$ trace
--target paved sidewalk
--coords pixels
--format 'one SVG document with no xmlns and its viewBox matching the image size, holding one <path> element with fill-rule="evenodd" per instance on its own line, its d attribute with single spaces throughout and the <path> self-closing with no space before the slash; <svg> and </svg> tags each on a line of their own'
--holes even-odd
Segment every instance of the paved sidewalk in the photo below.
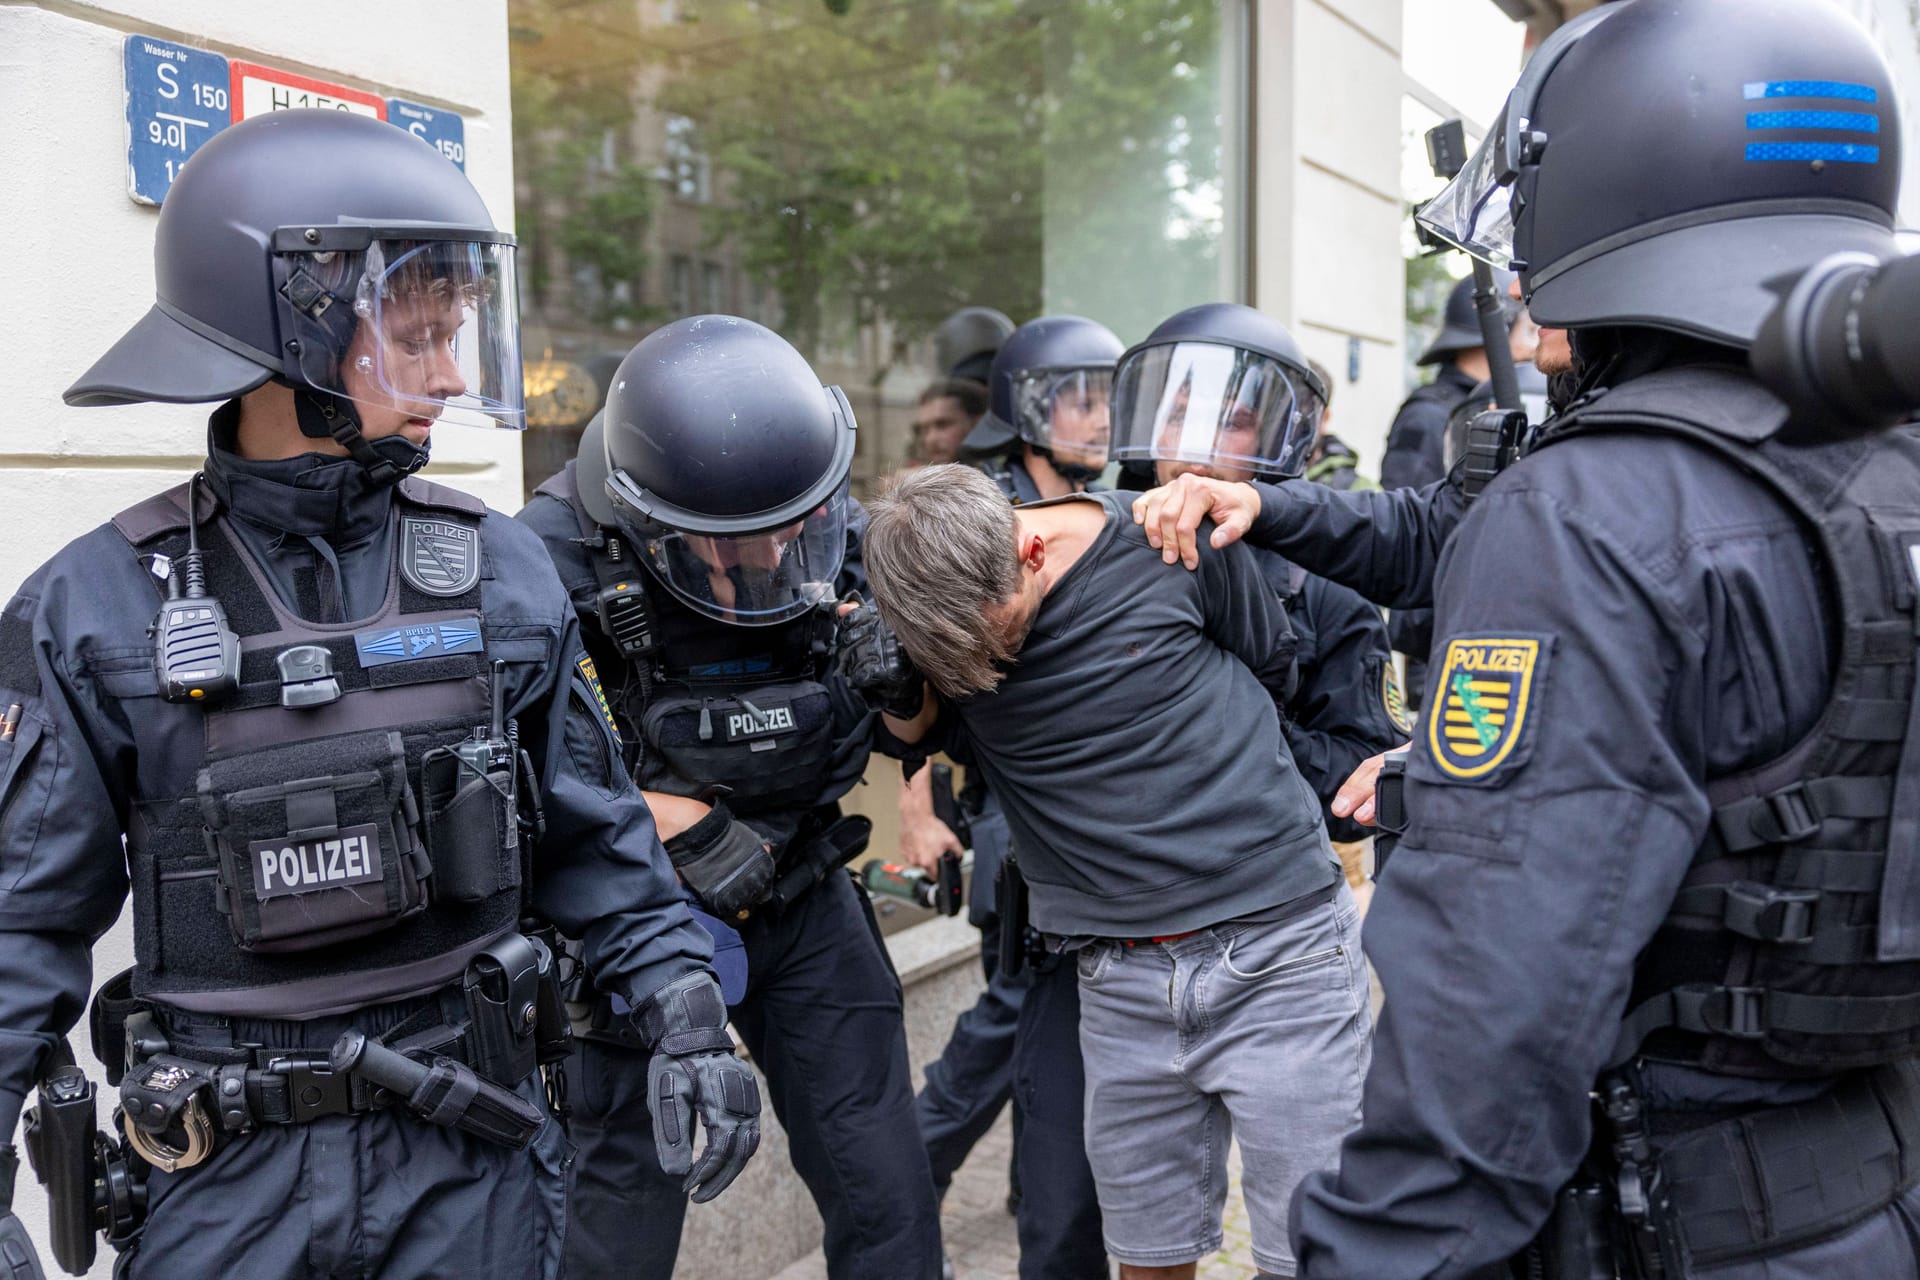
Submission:
<svg viewBox="0 0 1920 1280">
<path fill-rule="evenodd" d="M 1004 1113 L 993 1129 L 982 1139 L 956 1177 L 943 1206 L 942 1223 L 945 1243 L 958 1280 L 1017 1280 L 1017 1246 L 1014 1220 L 1006 1210 L 1007 1172 L 1011 1146 L 1010 1118 Z M 1197 1280 L 1247 1280 L 1255 1274 L 1245 1208 L 1240 1192 L 1240 1162 L 1236 1147 L 1230 1159 L 1230 1190 L 1224 1218 L 1225 1250 L 1200 1264 Z M 770 1280 L 826 1280 L 826 1268 L 818 1251 L 777 1272 Z"/>
</svg>

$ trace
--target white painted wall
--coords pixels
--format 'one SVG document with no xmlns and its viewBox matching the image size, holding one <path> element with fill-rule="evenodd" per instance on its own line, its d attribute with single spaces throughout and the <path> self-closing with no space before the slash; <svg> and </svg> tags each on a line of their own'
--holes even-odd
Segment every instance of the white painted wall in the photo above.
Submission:
<svg viewBox="0 0 1920 1280">
<path fill-rule="evenodd" d="M 130 32 L 151 35 L 375 92 L 456 110 L 466 118 L 467 171 L 501 226 L 513 216 L 506 0 L 333 0 L 320 8 L 211 0 L 0 0 L 0 117 L 8 121 L 1 202 L 0 400 L 8 420 L 0 455 L 0 487 L 5 491 L 5 536 L 0 538 L 0 596 L 10 595 L 29 572 L 67 542 L 129 504 L 183 479 L 203 456 L 206 408 L 187 406 L 69 409 L 60 392 L 146 310 L 153 298 L 152 241 L 157 210 L 135 204 L 127 195 L 121 40 Z M 510 511 L 520 506 L 519 441 L 506 433 L 451 429 L 436 436 L 433 475 Z M 34 1233 L 49 1273 L 56 1272 L 44 1235 L 44 1195 L 23 1170 L 15 1207 Z M 96 951 L 96 975 L 102 978 L 131 963 L 131 930 L 125 917 Z M 113 1254 L 104 1248 L 93 1275 L 108 1276 Z"/>
<path fill-rule="evenodd" d="M 1254 162 L 1254 302 L 1291 326 L 1306 350 L 1335 374 L 1332 429 L 1361 454 L 1363 470 L 1376 475 L 1387 427 L 1404 392 L 1401 372 L 1404 337 L 1404 276 L 1400 253 L 1400 192 L 1401 0 L 1260 0 L 1256 7 Z M 1359 378 L 1349 382 L 1349 348 L 1355 338 L 1360 344 Z"/>
<path fill-rule="evenodd" d="M 1839 6 L 1853 15 L 1872 34 L 1888 58 L 1893 74 L 1906 135 L 1905 140 L 1900 209 L 1901 221 L 1905 227 L 1920 227 L 1920 148 L 1914 140 L 1920 135 L 1920 4 L 1912 0 L 1834 0 Z"/>
</svg>

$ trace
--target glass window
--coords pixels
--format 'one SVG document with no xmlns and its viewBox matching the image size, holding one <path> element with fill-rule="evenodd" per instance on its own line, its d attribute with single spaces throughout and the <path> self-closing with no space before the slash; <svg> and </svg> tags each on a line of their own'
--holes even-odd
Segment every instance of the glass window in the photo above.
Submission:
<svg viewBox="0 0 1920 1280">
<path fill-rule="evenodd" d="M 1245 296 L 1246 0 L 1018 0 L 893 0 L 847 6 L 820 0 L 714 0 L 674 5 L 623 0 L 509 0 L 516 191 L 530 413 L 525 459 L 529 491 L 566 458 L 622 355 L 650 329 L 683 313 L 735 309 L 778 330 L 850 397 L 861 428 L 855 480 L 861 487 L 908 458 L 919 395 L 937 376 L 932 332 L 963 305 L 994 307 L 1019 322 L 1050 311 L 1090 315 L 1132 342 L 1180 307 Z"/>
<path fill-rule="evenodd" d="M 668 114 L 665 121 L 666 178 L 673 190 L 681 199 L 703 204 L 711 200 L 711 164 L 709 158 L 697 148 L 697 129 L 694 121 L 686 116 Z"/>
<path fill-rule="evenodd" d="M 696 314 L 693 289 L 693 266 L 691 260 L 683 256 L 674 256 L 671 266 L 671 300 L 675 313 L 679 315 Z"/>
</svg>

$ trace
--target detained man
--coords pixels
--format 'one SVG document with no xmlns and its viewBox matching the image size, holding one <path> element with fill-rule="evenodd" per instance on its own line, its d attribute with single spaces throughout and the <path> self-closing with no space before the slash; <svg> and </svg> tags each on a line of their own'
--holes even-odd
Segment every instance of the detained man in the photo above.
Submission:
<svg viewBox="0 0 1920 1280">
<path fill-rule="evenodd" d="M 1055 952 L 1076 952 L 1086 1078 L 1086 1137 L 1109 1249 L 1127 1280 L 1183 1280 L 1220 1245 L 1228 1141 L 1239 1138 L 1256 1260 L 1266 1276 L 1294 1274 L 1286 1233 L 1288 1197 L 1308 1171 L 1330 1167 L 1343 1134 L 1356 1124 L 1371 1027 L 1354 904 L 1328 845 L 1320 804 L 1297 770 L 1275 710 L 1295 684 L 1295 639 L 1282 606 L 1245 548 L 1206 559 L 1197 575 L 1168 570 L 1128 514 L 1131 495 L 1079 495 L 1012 508 L 991 480 L 970 468 L 939 465 L 910 473 L 872 504 L 866 561 L 878 608 L 937 694 L 910 721 L 886 717 L 886 730 L 911 751 L 966 750 L 1003 802 L 1030 891 L 1031 922 Z"/>
</svg>

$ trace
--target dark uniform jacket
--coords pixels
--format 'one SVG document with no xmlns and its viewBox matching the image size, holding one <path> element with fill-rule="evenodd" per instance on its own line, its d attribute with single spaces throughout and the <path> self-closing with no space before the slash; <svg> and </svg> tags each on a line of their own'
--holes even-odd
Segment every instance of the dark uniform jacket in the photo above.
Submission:
<svg viewBox="0 0 1920 1280">
<path fill-rule="evenodd" d="M 154 578 L 115 527 L 105 524 L 71 543 L 30 577 L 0 615 L 0 698 L 36 723 L 33 751 L 4 753 L 4 799 L 0 801 L 0 1124 L 9 1132 L 46 1052 L 81 1017 L 91 984 L 90 949 L 121 911 L 130 887 L 122 840 L 137 778 L 150 790 L 190 788 L 203 748 L 203 711 L 159 699 L 148 630 L 162 600 Z M 583 941 L 599 982 L 638 1004 L 660 987 L 707 964 L 711 946 L 687 914 L 647 810 L 614 761 L 611 738 L 575 665 L 581 654 L 575 617 L 537 538 L 495 512 L 481 522 L 483 616 L 488 651 L 507 640 L 506 704 L 541 779 L 547 834 L 534 855 L 531 908 Z M 207 478 L 287 605 L 315 620 L 353 619 L 376 609 L 394 552 L 393 491 L 368 484 L 358 464 L 311 455 L 270 463 L 244 461 L 217 446 L 232 439 L 233 406 L 217 411 Z M 378 980 L 351 974 L 341 984 L 342 999 Z"/>
<path fill-rule="evenodd" d="M 1641 952 L 1668 911 L 1710 820 L 1705 781 L 1778 757 L 1813 725 L 1828 696 L 1830 636 L 1825 589 L 1804 530 L 1773 494 L 1725 459 L 1669 435 L 1581 436 L 1526 457 L 1495 481 L 1464 519 L 1449 485 L 1393 495 L 1262 490 L 1263 514 L 1250 538 L 1269 538 L 1377 599 L 1414 606 L 1437 583 L 1430 712 L 1408 766 L 1407 806 L 1414 819 L 1369 917 L 1368 952 L 1390 997 L 1378 1028 L 1361 1129 L 1347 1139 L 1339 1171 L 1311 1178 L 1295 1202 L 1294 1231 L 1304 1277 L 1462 1276 L 1512 1255 L 1530 1240 L 1590 1142 L 1589 1089 L 1613 1046 Z M 1645 1086 L 1667 1109 L 1778 1100 L 1820 1085 L 1736 1080 L 1690 1069 L 1652 1067 Z"/>
<path fill-rule="evenodd" d="M 1321 801 L 1330 839 L 1343 841 L 1362 840 L 1373 833 L 1349 819 L 1335 817 L 1328 807 L 1339 788 L 1365 759 L 1406 742 L 1409 732 L 1380 612 L 1352 590 L 1299 570 L 1273 552 L 1259 554 L 1263 574 L 1284 602 L 1296 639 L 1297 688 L 1282 708 L 1284 734 L 1301 775 Z"/>
</svg>

